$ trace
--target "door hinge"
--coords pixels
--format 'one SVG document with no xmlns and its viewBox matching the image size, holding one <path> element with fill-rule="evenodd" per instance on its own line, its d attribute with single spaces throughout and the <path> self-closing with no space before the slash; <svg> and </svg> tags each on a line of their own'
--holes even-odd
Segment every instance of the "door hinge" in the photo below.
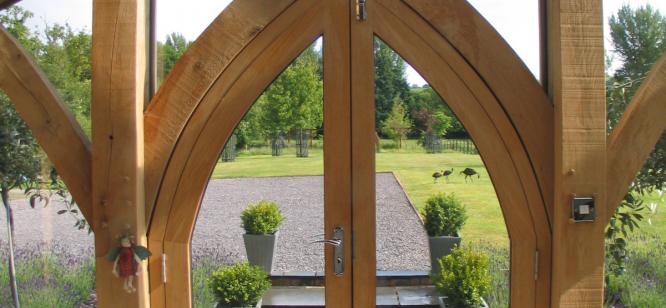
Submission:
<svg viewBox="0 0 666 308">
<path fill-rule="evenodd" d="M 534 269 L 534 280 L 538 280 L 539 270 L 539 250 L 535 251 Z"/>
<path fill-rule="evenodd" d="M 166 284 L 167 282 L 167 272 L 166 261 L 167 257 L 166 254 L 162 254 L 161 259 L 161 265 L 162 269 L 161 273 L 162 279 L 162 283 Z"/>
<path fill-rule="evenodd" d="M 356 0 L 356 10 L 357 20 L 361 21 L 365 21 L 367 17 L 366 6 L 366 0 Z"/>
</svg>

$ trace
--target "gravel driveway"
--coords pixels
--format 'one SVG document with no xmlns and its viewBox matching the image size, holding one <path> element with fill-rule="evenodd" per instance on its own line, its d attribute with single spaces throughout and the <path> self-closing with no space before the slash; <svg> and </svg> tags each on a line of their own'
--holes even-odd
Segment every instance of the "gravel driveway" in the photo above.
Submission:
<svg viewBox="0 0 666 308">
<path fill-rule="evenodd" d="M 210 257 L 227 262 L 237 262 L 246 259 L 240 224 L 240 213 L 248 204 L 261 200 L 277 201 L 286 219 L 280 231 L 278 246 L 274 267 L 275 271 L 303 272 L 323 271 L 323 245 L 309 243 L 317 239 L 316 235 L 323 233 L 323 176 L 304 176 L 300 177 L 277 177 L 213 180 L 209 183 L 195 229 L 192 244 L 192 252 L 195 259 Z M 379 173 L 377 177 L 377 245 L 378 249 L 377 264 L 378 270 L 388 271 L 429 270 L 427 235 L 399 184 L 391 173 Z M 16 226 L 17 248 L 27 248 L 38 243 L 55 243 L 80 256 L 84 250 L 91 254 L 94 237 L 86 232 L 73 230 L 74 219 L 55 214 L 62 207 L 52 203 L 48 208 L 30 209 L 25 201 L 17 199 L 14 203 Z M 2 229 L 0 240 L 4 249 L 7 238 L 4 215 L 0 215 L 0 225 Z"/>
</svg>

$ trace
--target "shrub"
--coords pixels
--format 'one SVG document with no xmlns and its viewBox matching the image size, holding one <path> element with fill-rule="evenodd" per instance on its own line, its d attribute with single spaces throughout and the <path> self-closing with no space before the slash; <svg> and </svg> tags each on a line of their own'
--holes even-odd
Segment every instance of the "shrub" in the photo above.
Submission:
<svg viewBox="0 0 666 308">
<path fill-rule="evenodd" d="M 247 263 L 240 263 L 235 265 L 222 268 L 212 274 L 208 281 L 208 285 L 212 290 L 218 303 L 224 307 L 248 307 L 256 305 L 265 293 L 271 286 L 268 276 L 262 268 L 257 266 L 251 266 Z"/>
<path fill-rule="evenodd" d="M 437 289 L 442 295 L 447 296 L 447 303 L 455 307 L 479 307 L 481 304 L 481 297 L 486 296 L 490 288 L 490 277 L 488 271 L 488 258 L 485 254 L 475 252 L 469 248 L 455 248 L 450 255 L 438 259 L 440 271 L 436 273 L 432 279 Z"/>
<path fill-rule="evenodd" d="M 441 193 L 432 196 L 427 200 L 423 214 L 425 222 L 424 223 L 428 235 L 432 237 L 437 236 L 457 236 L 460 230 L 464 224 L 467 218 L 465 208 L 460 201 L 456 198 L 454 194 L 449 194 Z"/>
<path fill-rule="evenodd" d="M 267 201 L 261 201 L 250 206 L 241 213 L 242 226 L 245 230 L 247 234 L 252 234 L 256 235 L 261 234 L 272 234 L 276 232 L 283 221 L 283 217 L 276 203 Z"/>
</svg>

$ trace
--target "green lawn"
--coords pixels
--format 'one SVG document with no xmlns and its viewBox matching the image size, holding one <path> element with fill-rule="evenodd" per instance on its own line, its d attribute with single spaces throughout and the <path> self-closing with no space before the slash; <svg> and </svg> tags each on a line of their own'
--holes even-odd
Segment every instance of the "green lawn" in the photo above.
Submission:
<svg viewBox="0 0 666 308">
<path fill-rule="evenodd" d="M 469 219 L 462 231 L 465 238 L 472 240 L 483 239 L 498 243 L 506 244 L 508 240 L 505 224 L 494 189 L 486 170 L 479 156 L 449 151 L 439 154 L 426 154 L 414 140 L 404 141 L 403 150 L 385 149 L 376 155 L 377 172 L 394 172 L 405 189 L 409 197 L 417 208 L 421 208 L 428 196 L 441 191 L 455 193 L 467 206 Z M 285 149 L 283 156 L 276 157 L 270 156 L 270 150 L 266 148 L 240 152 L 236 162 L 218 164 L 213 174 L 214 179 L 228 178 L 278 176 L 323 175 L 323 152 L 319 143 L 315 143 L 315 147 L 310 150 L 310 158 L 296 158 L 294 148 Z M 651 217 L 652 224 L 643 223 L 641 227 L 646 234 L 666 235 L 666 202 L 658 200 L 658 196 L 654 195 L 646 199 L 646 205 L 653 201 L 659 204 L 657 213 Z M 432 175 L 434 171 L 451 168 L 455 170 L 448 183 L 442 179 L 437 183 L 433 183 Z M 465 183 L 464 176 L 458 173 L 467 167 L 473 168 L 482 175 L 480 179 L 475 178 L 473 183 Z M 390 147 L 391 141 L 382 140 L 382 145 Z"/>
<path fill-rule="evenodd" d="M 484 239 L 501 243 L 508 240 L 502 213 L 491 182 L 479 156 L 450 152 L 439 154 L 426 154 L 416 146 L 415 142 L 410 140 L 402 151 L 392 150 L 385 150 L 377 154 L 377 172 L 391 171 L 395 173 L 415 206 L 421 208 L 428 197 L 437 192 L 454 192 L 467 206 L 469 219 L 462 232 L 467 239 Z M 279 157 L 272 157 L 268 151 L 256 151 L 250 154 L 241 153 L 235 162 L 227 163 L 219 163 L 213 174 L 213 178 L 229 178 L 275 176 L 318 175 L 323 174 L 322 149 L 311 149 L 309 158 L 296 158 L 293 149 L 286 149 L 284 155 Z M 435 171 L 454 168 L 454 174 L 450 178 L 450 184 L 441 178 L 437 183 L 433 183 L 432 175 Z M 475 178 L 473 182 L 465 183 L 464 176 L 457 174 L 467 167 L 473 168 L 482 175 L 480 179 Z"/>
</svg>

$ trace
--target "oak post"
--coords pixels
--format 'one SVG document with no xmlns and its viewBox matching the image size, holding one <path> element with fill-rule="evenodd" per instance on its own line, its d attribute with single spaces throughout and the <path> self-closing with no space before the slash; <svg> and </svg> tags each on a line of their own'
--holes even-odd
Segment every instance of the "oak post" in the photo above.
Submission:
<svg viewBox="0 0 666 308">
<path fill-rule="evenodd" d="M 93 223 L 95 227 L 96 287 L 98 307 L 149 307 L 148 283 L 146 265 L 141 264 L 139 275 L 133 282 L 137 292 L 129 293 L 123 289 L 123 280 L 112 275 L 112 262 L 106 260 L 107 252 L 119 244 L 117 237 L 127 233 L 134 236 L 135 243 L 146 246 L 146 234 L 144 192 L 143 109 L 145 100 L 146 70 L 146 3 L 142 0 L 93 0 L 93 37 L 92 56 L 93 68 L 92 91 L 92 134 L 93 144 L 92 157 Z"/>
<path fill-rule="evenodd" d="M 549 93 L 555 107 L 555 157 L 553 227 L 552 288 L 551 307 L 601 307 L 603 302 L 604 246 L 606 183 L 606 122 L 602 0 L 551 0 L 549 4 L 548 16 L 549 64 Z M 571 219 L 571 199 L 574 194 L 595 197 L 597 219 L 592 222 L 574 223 Z"/>
</svg>

